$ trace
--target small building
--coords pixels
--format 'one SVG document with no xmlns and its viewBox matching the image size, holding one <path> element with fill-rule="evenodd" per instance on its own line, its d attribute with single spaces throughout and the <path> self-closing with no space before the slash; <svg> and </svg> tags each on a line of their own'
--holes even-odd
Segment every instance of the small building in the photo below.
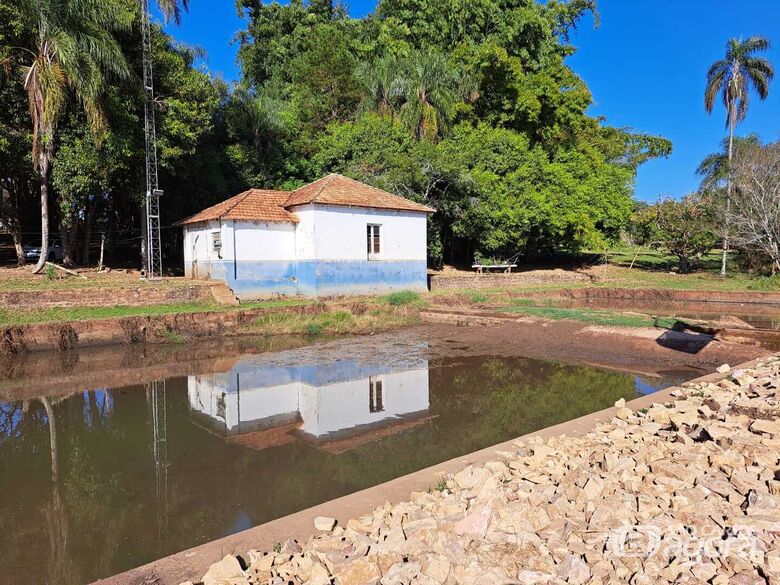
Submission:
<svg viewBox="0 0 780 585">
<path fill-rule="evenodd" d="M 185 274 L 190 277 L 224 280 L 240 299 L 277 294 L 313 296 L 382 293 L 398 290 L 427 290 L 427 216 L 433 209 L 340 175 L 332 174 L 291 192 L 251 189 L 178 222 L 183 228 Z"/>
</svg>

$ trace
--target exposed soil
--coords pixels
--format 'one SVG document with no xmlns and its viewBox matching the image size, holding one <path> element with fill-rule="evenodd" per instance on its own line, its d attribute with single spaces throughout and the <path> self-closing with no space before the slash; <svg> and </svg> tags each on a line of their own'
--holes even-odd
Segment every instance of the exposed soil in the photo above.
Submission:
<svg viewBox="0 0 780 585">
<path fill-rule="evenodd" d="M 647 374 L 694 369 L 698 371 L 711 370 L 723 363 L 739 363 L 769 354 L 769 350 L 719 341 L 705 335 L 646 329 L 589 326 L 569 321 L 546 322 L 542 320 L 522 319 L 509 322 L 487 323 L 460 326 L 449 324 L 430 324 L 369 336 L 356 336 L 312 343 L 303 336 L 252 338 L 238 337 L 188 342 L 184 345 L 152 346 L 118 346 L 59 352 L 39 352 L 0 359 L 0 397 L 7 399 L 22 399 L 44 393 L 50 396 L 55 388 L 60 395 L 77 392 L 90 385 L 113 387 L 147 382 L 161 378 L 230 368 L 237 354 L 258 353 L 258 360 L 303 360 L 311 362 L 374 356 L 379 352 L 387 365 L 399 364 L 413 354 L 424 354 L 431 359 L 487 355 L 508 356 L 523 356 L 599 366 Z M 291 349 L 282 356 L 271 352 Z"/>
<path fill-rule="evenodd" d="M 479 324 L 463 327 L 441 324 L 434 324 L 410 330 L 409 335 L 418 335 L 421 330 L 427 332 L 430 339 L 429 350 L 435 355 L 450 356 L 486 355 L 516 355 L 578 363 L 586 363 L 645 373 L 691 368 L 710 370 L 723 363 L 740 363 L 770 354 L 769 350 L 718 341 L 706 336 L 647 328 L 627 328 L 594 326 L 568 321 L 550 322 L 531 318 L 504 323 Z"/>
</svg>

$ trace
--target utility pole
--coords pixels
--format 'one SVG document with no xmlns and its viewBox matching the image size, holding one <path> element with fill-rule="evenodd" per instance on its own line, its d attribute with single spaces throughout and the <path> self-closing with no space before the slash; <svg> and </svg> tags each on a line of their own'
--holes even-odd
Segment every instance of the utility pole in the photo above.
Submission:
<svg viewBox="0 0 780 585">
<path fill-rule="evenodd" d="M 154 107 L 151 25 L 151 16 L 149 6 L 149 0 L 140 0 L 141 4 L 142 49 L 143 63 L 145 137 L 145 159 L 146 181 L 145 212 L 147 225 L 146 236 L 146 278 L 152 280 L 161 279 L 163 275 L 160 224 L 160 197 L 163 192 L 158 185 L 156 135 Z"/>
</svg>

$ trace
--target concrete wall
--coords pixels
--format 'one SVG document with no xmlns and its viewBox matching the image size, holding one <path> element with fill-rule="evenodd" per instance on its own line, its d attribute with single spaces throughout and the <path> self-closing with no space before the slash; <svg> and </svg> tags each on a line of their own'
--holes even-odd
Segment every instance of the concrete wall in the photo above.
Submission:
<svg viewBox="0 0 780 585">
<path fill-rule="evenodd" d="M 426 235 L 427 216 L 423 213 L 313 205 L 305 205 L 294 209 L 300 220 L 298 224 L 259 223 L 238 221 L 214 222 L 185 227 L 185 272 L 188 276 L 225 280 L 239 298 L 257 298 L 276 294 L 314 296 L 385 293 L 397 290 L 427 290 Z M 366 228 L 368 224 L 381 225 L 381 251 L 377 258 L 367 259 Z M 213 250 L 211 233 L 219 230 L 222 240 L 222 249 L 219 254 Z"/>
</svg>

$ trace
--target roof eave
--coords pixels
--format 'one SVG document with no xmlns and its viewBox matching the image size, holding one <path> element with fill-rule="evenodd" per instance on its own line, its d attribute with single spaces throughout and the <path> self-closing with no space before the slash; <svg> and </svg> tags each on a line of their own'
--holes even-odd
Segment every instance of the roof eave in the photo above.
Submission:
<svg viewBox="0 0 780 585">
<path fill-rule="evenodd" d="M 393 211 L 401 211 L 421 213 L 435 213 L 436 209 L 426 206 L 421 206 L 425 209 L 414 209 L 395 207 L 368 205 L 349 204 L 341 203 L 314 201 L 298 203 L 285 206 L 285 209 L 310 205 L 331 206 L 364 209 L 375 209 Z"/>
</svg>

